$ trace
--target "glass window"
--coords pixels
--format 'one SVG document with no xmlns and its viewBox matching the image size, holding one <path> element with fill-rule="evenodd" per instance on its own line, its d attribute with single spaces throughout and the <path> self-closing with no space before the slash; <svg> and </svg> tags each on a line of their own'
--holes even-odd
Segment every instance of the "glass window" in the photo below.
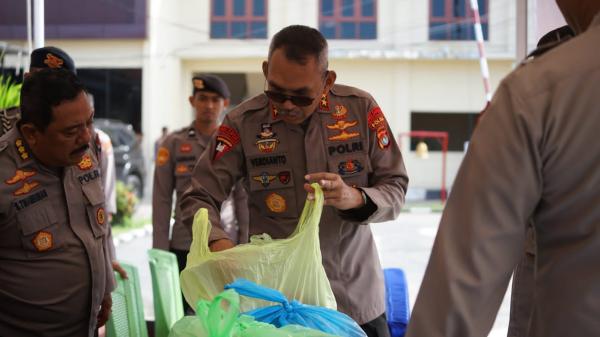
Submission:
<svg viewBox="0 0 600 337">
<path fill-rule="evenodd" d="M 265 39 L 267 36 L 267 30 L 268 0 L 215 0 L 213 3 L 210 37 L 214 39 Z M 217 12 L 223 14 L 222 16 L 216 15 Z"/>
<path fill-rule="evenodd" d="M 429 36 L 430 40 L 471 40 L 475 39 L 474 28 L 474 16 L 471 9 L 469 0 L 430 0 Z M 488 0 L 478 0 L 479 9 L 484 40 L 488 40 L 489 36 L 488 21 Z"/>
<path fill-rule="evenodd" d="M 377 7 L 377 0 L 320 0 L 319 29 L 324 36 L 329 39 L 377 39 Z"/>
<path fill-rule="evenodd" d="M 225 16 L 225 0 L 213 0 L 213 15 L 216 16 Z"/>
<path fill-rule="evenodd" d="M 479 113 L 450 113 L 428 112 L 411 112 L 411 130 L 445 131 L 448 132 L 448 150 L 461 152 L 464 151 L 464 142 L 469 141 L 474 130 Z M 422 139 L 427 143 L 429 151 L 441 151 L 441 147 L 440 143 L 432 139 Z M 411 150 L 415 151 L 417 143 L 421 140 L 418 138 L 411 138 Z"/>
</svg>

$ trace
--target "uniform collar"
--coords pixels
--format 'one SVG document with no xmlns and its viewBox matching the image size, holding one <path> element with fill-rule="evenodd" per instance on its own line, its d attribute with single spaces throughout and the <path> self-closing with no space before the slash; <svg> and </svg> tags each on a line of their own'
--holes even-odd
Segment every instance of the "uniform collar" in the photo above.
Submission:
<svg viewBox="0 0 600 337">
<path fill-rule="evenodd" d="M 596 26 L 600 25 L 600 12 L 596 14 L 590 25 L 590 28 Z"/>
<path fill-rule="evenodd" d="M 194 123 L 195 125 L 195 120 L 191 122 L 191 123 L 186 130 L 186 134 L 188 138 L 197 138 L 195 137 L 199 134 L 198 133 L 195 128 Z"/>
</svg>

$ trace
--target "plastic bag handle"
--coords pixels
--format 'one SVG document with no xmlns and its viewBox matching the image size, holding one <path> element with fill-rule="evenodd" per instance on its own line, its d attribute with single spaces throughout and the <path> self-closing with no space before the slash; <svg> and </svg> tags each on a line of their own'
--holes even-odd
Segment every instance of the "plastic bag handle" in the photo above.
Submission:
<svg viewBox="0 0 600 337">
<path fill-rule="evenodd" d="M 315 183 L 312 183 L 311 186 L 314 190 L 314 199 L 306 201 L 298 223 L 298 225 L 290 237 L 294 236 L 305 230 L 309 230 L 313 232 L 313 234 L 318 234 L 318 225 L 320 221 L 324 200 L 323 192 L 319 184 Z"/>
<path fill-rule="evenodd" d="M 241 278 L 237 278 L 234 282 L 229 284 L 225 286 L 225 289 L 231 289 L 235 290 L 238 294 L 253 298 L 260 299 L 273 302 L 281 303 L 285 307 L 289 306 L 290 304 L 288 300 L 284 294 L 274 289 L 269 288 L 261 286 L 248 280 Z"/>
<path fill-rule="evenodd" d="M 239 295 L 232 290 L 228 290 L 219 294 L 210 302 L 202 300 L 198 301 L 196 314 L 201 320 L 208 333 L 208 337 L 230 337 L 238 318 L 240 312 L 239 307 Z M 222 302 L 226 302 L 230 305 L 227 309 L 223 309 Z"/>
</svg>

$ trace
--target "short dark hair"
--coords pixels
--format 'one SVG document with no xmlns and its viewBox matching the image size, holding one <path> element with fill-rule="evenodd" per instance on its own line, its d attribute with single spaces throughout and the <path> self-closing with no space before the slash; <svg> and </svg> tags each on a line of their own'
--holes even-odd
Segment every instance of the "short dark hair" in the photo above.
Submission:
<svg viewBox="0 0 600 337">
<path fill-rule="evenodd" d="M 74 74 L 67 70 L 63 69 L 43 69 L 39 71 L 32 73 L 25 79 L 21 89 L 20 102 L 21 116 L 20 125 L 24 123 L 31 123 L 44 132 L 53 119 L 52 109 L 63 102 L 75 99 L 85 89 L 83 85 Z"/>
<path fill-rule="evenodd" d="M 326 40 L 322 34 L 316 29 L 307 26 L 299 25 L 292 25 L 282 29 L 273 36 L 269 49 L 269 59 L 274 51 L 280 48 L 284 48 L 286 58 L 301 64 L 305 64 L 311 56 L 315 57 L 325 71 L 328 66 L 328 59 L 327 55 L 328 49 L 328 45 Z"/>
</svg>

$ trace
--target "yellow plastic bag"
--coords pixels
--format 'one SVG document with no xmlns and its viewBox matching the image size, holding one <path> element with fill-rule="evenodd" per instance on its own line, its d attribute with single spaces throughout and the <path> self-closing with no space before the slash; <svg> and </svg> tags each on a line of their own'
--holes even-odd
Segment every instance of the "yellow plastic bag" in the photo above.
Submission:
<svg viewBox="0 0 600 337">
<path fill-rule="evenodd" d="M 193 227 L 193 241 L 188 256 L 186 268 L 181 272 L 181 287 L 187 302 L 193 307 L 200 300 L 211 300 L 224 290 L 224 286 L 242 277 L 260 285 L 279 290 L 289 299 L 294 299 L 307 304 L 337 309 L 337 305 L 323 266 L 319 240 L 318 230 L 323 204 L 323 194 L 318 184 L 311 184 L 315 191 L 315 200 L 307 200 L 295 231 L 286 239 L 272 239 L 266 234 L 251 237 L 251 243 L 240 245 L 228 250 L 217 252 L 209 252 L 208 239 L 211 227 L 206 209 L 200 209 L 195 215 Z M 242 298 L 240 305 L 241 313 L 273 303 L 262 300 L 249 298 Z"/>
</svg>

